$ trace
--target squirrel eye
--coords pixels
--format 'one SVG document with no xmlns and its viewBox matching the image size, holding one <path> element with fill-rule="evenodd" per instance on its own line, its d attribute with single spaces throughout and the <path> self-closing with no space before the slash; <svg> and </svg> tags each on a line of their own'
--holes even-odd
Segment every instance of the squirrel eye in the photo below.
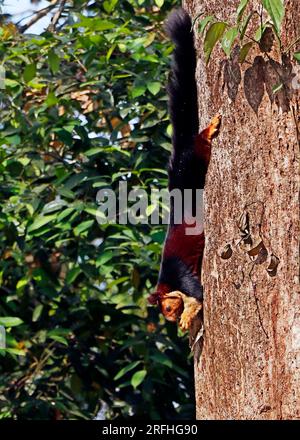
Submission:
<svg viewBox="0 0 300 440">
<path fill-rule="evenodd" d="M 167 306 L 166 309 L 167 312 L 170 312 L 171 310 L 171 306 Z"/>
</svg>

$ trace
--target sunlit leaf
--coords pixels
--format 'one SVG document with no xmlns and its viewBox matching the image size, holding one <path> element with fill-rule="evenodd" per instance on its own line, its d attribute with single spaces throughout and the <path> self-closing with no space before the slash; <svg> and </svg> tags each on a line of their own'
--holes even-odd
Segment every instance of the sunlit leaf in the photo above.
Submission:
<svg viewBox="0 0 300 440">
<path fill-rule="evenodd" d="M 216 22 L 218 23 L 213 23 L 208 30 L 205 36 L 204 43 L 204 49 L 205 59 L 206 63 L 208 63 L 210 59 L 211 54 L 216 44 L 222 37 L 226 29 L 227 25 L 225 22 Z"/>
<path fill-rule="evenodd" d="M 120 379 L 122 377 L 128 372 L 135 368 L 135 367 L 141 363 L 141 361 L 136 361 L 129 364 L 125 367 L 123 368 L 115 375 L 114 380 L 116 381 Z"/>
<path fill-rule="evenodd" d="M 74 229 L 74 233 L 75 235 L 79 235 L 84 232 L 91 228 L 94 223 L 94 220 L 88 220 L 81 223 L 77 226 Z"/>
<path fill-rule="evenodd" d="M 72 268 L 68 273 L 66 279 L 66 283 L 68 284 L 72 284 L 76 279 L 81 272 L 81 268 L 79 267 L 74 267 L 76 268 Z"/>
<path fill-rule="evenodd" d="M 247 17 L 245 19 L 240 29 L 240 37 L 241 41 L 243 40 L 245 35 L 251 19 L 253 17 L 254 13 L 252 10 Z"/>
<path fill-rule="evenodd" d="M 148 84 L 147 82 L 147 87 L 150 92 L 154 95 L 158 95 L 156 94 L 160 91 L 161 85 L 159 82 L 149 82 Z"/>
<path fill-rule="evenodd" d="M 68 341 L 64 337 L 57 335 L 49 335 L 49 338 L 62 344 L 67 346 L 68 345 Z"/>
<path fill-rule="evenodd" d="M 144 94 L 146 90 L 146 85 L 139 85 L 135 86 L 132 90 L 132 97 L 135 98 L 140 96 Z"/>
<path fill-rule="evenodd" d="M 264 7 L 269 14 L 273 22 L 275 28 L 278 35 L 280 34 L 281 26 L 284 16 L 285 12 L 284 1 L 282 0 L 262 0 L 262 3 Z"/>
<path fill-rule="evenodd" d="M 293 55 L 295 59 L 299 62 L 300 62 L 300 52 L 296 53 L 293 54 L 295 55 Z"/>
<path fill-rule="evenodd" d="M 240 51 L 239 58 L 239 62 L 242 64 L 246 59 L 250 50 L 253 46 L 254 43 L 253 42 L 249 42 L 242 46 L 241 50 Z"/>
<path fill-rule="evenodd" d="M 103 3 L 103 7 L 107 13 L 109 13 L 113 12 L 117 5 L 119 0 L 105 0 Z"/>
<path fill-rule="evenodd" d="M 60 64 L 60 60 L 57 54 L 52 50 L 51 50 L 48 55 L 48 60 L 51 70 L 53 74 L 57 73 L 59 70 Z"/>
<path fill-rule="evenodd" d="M 0 317 L 0 325 L 4 326 L 5 327 L 13 327 L 18 326 L 24 322 L 19 318 L 15 317 Z"/>
<path fill-rule="evenodd" d="M 155 0 L 155 3 L 160 9 L 163 5 L 165 0 Z"/>
<path fill-rule="evenodd" d="M 238 23 L 240 21 L 247 6 L 249 2 L 249 0 L 241 0 L 239 5 L 237 9 L 237 19 Z"/>
<path fill-rule="evenodd" d="M 56 215 L 49 215 L 47 216 L 38 216 L 31 225 L 27 228 L 27 232 L 32 232 L 42 227 L 55 219 Z"/>
<path fill-rule="evenodd" d="M 144 380 L 147 374 L 147 371 L 145 370 L 140 370 L 133 375 L 131 379 L 131 385 L 136 389 Z"/>
<path fill-rule="evenodd" d="M 279 83 L 272 87 L 272 91 L 274 95 L 275 94 L 279 92 L 283 87 L 283 83 Z"/>
<path fill-rule="evenodd" d="M 34 322 L 38 321 L 38 320 L 40 317 L 43 310 L 44 305 L 40 304 L 36 306 L 33 312 L 32 317 L 32 321 Z"/>
<path fill-rule="evenodd" d="M 238 29 L 236 28 L 231 28 L 227 31 L 226 31 L 222 39 L 221 44 L 224 51 L 227 56 L 229 56 L 230 55 L 232 46 L 238 34 Z"/>
<path fill-rule="evenodd" d="M 198 30 L 200 34 L 203 34 L 207 25 L 211 22 L 215 20 L 215 17 L 213 16 L 206 16 L 206 17 L 199 21 Z"/>
<path fill-rule="evenodd" d="M 31 63 L 26 66 L 24 70 L 23 75 L 25 82 L 28 82 L 32 80 L 36 75 L 36 65 L 35 63 Z"/>
</svg>

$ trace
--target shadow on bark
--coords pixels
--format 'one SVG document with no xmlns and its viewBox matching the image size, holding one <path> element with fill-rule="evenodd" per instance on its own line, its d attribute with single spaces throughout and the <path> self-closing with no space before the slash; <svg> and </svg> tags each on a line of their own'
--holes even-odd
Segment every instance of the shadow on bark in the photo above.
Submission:
<svg viewBox="0 0 300 440">
<path fill-rule="evenodd" d="M 258 111 L 266 92 L 272 104 L 276 103 L 283 112 L 288 112 L 290 109 L 290 103 L 293 93 L 292 82 L 296 74 L 293 71 L 293 67 L 290 59 L 287 54 L 282 54 L 282 58 L 281 63 L 275 60 L 268 54 L 270 47 L 265 48 L 261 44 L 261 50 L 266 54 L 266 59 L 261 56 L 256 56 L 251 66 L 244 72 L 243 83 L 244 93 L 247 101 L 254 112 L 258 115 Z M 235 102 L 242 79 L 242 75 L 239 58 L 240 54 L 240 47 L 236 45 L 231 54 L 230 58 L 223 63 L 223 79 L 224 77 L 223 89 L 227 88 L 227 94 L 231 101 Z"/>
</svg>

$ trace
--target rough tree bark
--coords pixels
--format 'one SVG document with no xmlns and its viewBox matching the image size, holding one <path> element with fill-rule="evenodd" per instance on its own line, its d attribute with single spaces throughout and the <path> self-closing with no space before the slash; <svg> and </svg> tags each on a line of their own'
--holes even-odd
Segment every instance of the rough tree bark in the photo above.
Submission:
<svg viewBox="0 0 300 440">
<path fill-rule="evenodd" d="M 224 116 L 220 137 L 215 141 L 206 184 L 206 218 L 205 222 L 206 242 L 205 258 L 202 274 L 205 294 L 204 317 L 205 330 L 202 351 L 195 356 L 195 375 L 197 419 L 300 419 L 300 300 L 299 277 L 299 91 L 291 86 L 291 67 L 300 75 L 291 57 L 282 60 L 276 41 L 268 57 L 258 47 L 252 50 L 248 62 L 239 66 L 237 47 L 228 62 L 219 47 L 214 51 L 208 66 L 204 63 L 202 38 L 197 34 L 196 41 L 198 60 L 197 75 L 199 111 L 201 127 L 205 127 L 213 115 L 220 113 Z M 193 18 L 201 12 L 235 24 L 236 10 L 239 0 L 224 2 L 217 0 L 185 0 L 185 6 Z M 282 28 L 282 45 L 286 47 L 300 35 L 300 4 L 298 0 L 285 0 L 286 15 Z M 283 77 L 284 87 L 277 95 L 273 94 L 272 87 L 281 82 Z M 250 8 L 258 10 L 260 2 L 250 0 Z M 247 235 L 247 225 L 250 230 L 250 239 Z M 293 52 L 300 48 L 293 46 Z"/>
</svg>

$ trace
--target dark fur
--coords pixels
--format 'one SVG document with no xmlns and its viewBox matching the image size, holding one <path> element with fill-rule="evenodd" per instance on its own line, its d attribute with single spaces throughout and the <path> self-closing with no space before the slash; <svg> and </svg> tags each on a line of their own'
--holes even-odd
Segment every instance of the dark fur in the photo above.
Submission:
<svg viewBox="0 0 300 440">
<path fill-rule="evenodd" d="M 195 298 L 202 301 L 203 297 L 203 289 L 201 285 L 197 276 L 192 272 L 191 268 L 178 257 L 169 257 L 162 260 L 159 278 L 159 283 L 166 284 L 170 287 L 170 291 L 174 291 L 177 290 Z"/>
<path fill-rule="evenodd" d="M 171 13 L 166 24 L 166 32 L 175 44 L 168 88 L 169 100 L 169 111 L 173 129 L 172 140 L 173 150 L 169 165 L 169 190 L 176 188 L 181 190 L 188 189 L 203 189 L 204 185 L 207 165 L 203 159 L 196 154 L 195 147 L 195 137 L 198 133 L 199 124 L 198 117 L 197 90 L 195 77 L 196 59 L 191 19 L 183 9 L 179 8 Z M 201 262 L 204 244 L 204 235 L 193 237 L 192 241 L 182 234 L 183 225 L 173 225 L 173 207 L 171 203 L 170 224 L 166 239 L 157 288 L 157 292 L 148 297 L 151 303 L 159 302 L 166 290 L 170 292 L 176 290 L 202 301 L 203 297 L 203 290 L 199 280 L 199 265 L 201 268 Z M 193 215 L 195 212 L 195 206 L 193 206 Z"/>
<path fill-rule="evenodd" d="M 201 173 L 204 168 L 204 164 L 199 157 L 196 156 L 194 150 L 194 138 L 198 133 L 199 126 L 197 98 L 197 88 L 195 79 L 196 57 L 191 19 L 184 9 L 180 8 L 173 11 L 168 18 L 166 25 L 166 30 L 168 35 L 175 45 L 171 68 L 171 74 L 168 87 L 169 101 L 169 110 L 173 131 L 172 139 L 173 151 L 169 166 L 169 189 L 177 188 L 182 189 L 186 188 L 195 189 L 204 187 L 205 176 L 205 172 Z"/>
</svg>

